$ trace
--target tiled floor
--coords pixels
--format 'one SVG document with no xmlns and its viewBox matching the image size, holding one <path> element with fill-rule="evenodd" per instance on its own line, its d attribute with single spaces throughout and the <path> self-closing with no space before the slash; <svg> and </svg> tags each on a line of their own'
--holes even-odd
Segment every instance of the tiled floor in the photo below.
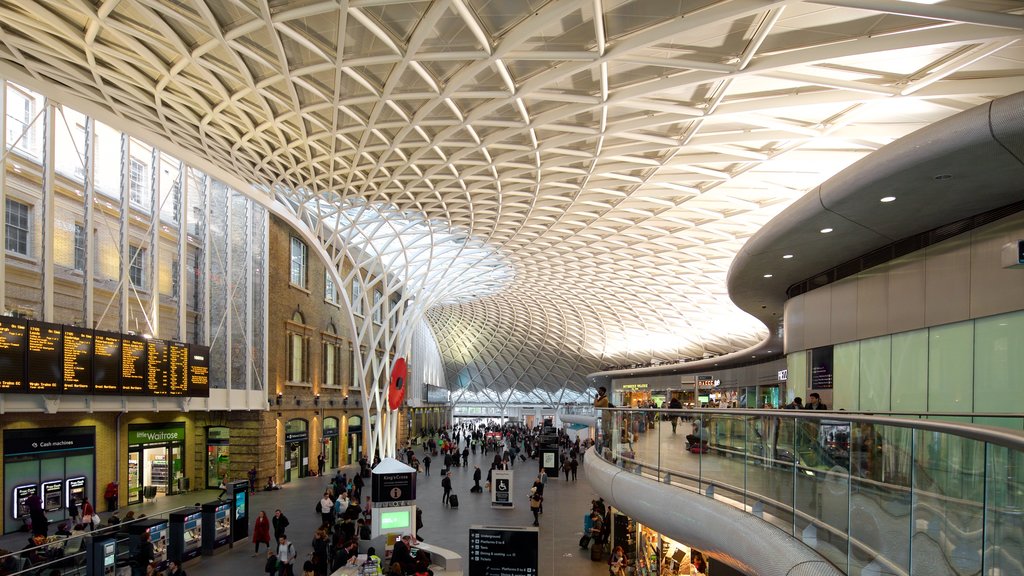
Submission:
<svg viewBox="0 0 1024 576">
<path fill-rule="evenodd" d="M 537 461 L 517 462 L 514 468 L 514 493 L 517 506 L 511 511 L 490 508 L 488 494 L 471 494 L 473 464 L 480 464 L 486 475 L 485 463 L 492 457 L 471 454 L 470 467 L 453 468 L 453 492 L 459 495 L 460 509 L 452 509 L 442 506 L 439 470 L 435 463 L 431 476 L 419 475 L 417 490 L 417 503 L 423 510 L 424 527 L 421 534 L 425 542 L 460 553 L 466 562 L 469 527 L 474 524 L 516 526 L 529 526 L 533 522 L 526 496 L 536 474 Z M 581 465 L 579 481 L 566 483 L 563 479 L 549 479 L 545 491 L 545 509 L 540 522 L 539 570 L 540 576 L 559 576 L 565 574 L 602 576 L 607 574 L 607 564 L 590 562 L 588 551 L 577 548 L 584 515 L 595 495 L 583 475 Z M 328 478 L 305 478 L 284 486 L 281 491 L 256 493 L 250 504 L 254 514 L 263 509 L 270 516 L 276 508 L 281 508 L 290 520 L 289 534 L 303 556 L 311 550 L 310 541 L 320 518 L 313 512 Z M 201 557 L 188 563 L 185 568 L 190 576 L 256 576 L 262 573 L 265 556 L 253 557 L 253 545 L 246 540 L 211 557 Z M 154 502 L 131 508 L 152 515 L 160 511 L 214 499 L 219 491 L 208 490 L 159 498 Z M 27 535 L 23 533 L 0 538 L 0 546 L 17 551 L 23 546 Z"/>
</svg>

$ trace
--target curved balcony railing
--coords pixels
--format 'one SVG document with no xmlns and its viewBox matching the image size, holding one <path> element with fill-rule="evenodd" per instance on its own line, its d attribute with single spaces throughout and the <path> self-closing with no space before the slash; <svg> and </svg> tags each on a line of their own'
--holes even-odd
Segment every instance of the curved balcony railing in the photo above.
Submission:
<svg viewBox="0 0 1024 576">
<path fill-rule="evenodd" d="M 1024 433 L 1020 432 L 1022 415 L 939 415 L 943 420 L 839 412 L 780 410 L 641 410 L 618 408 L 600 410 L 598 449 L 604 459 L 626 470 L 711 496 L 741 508 L 803 541 L 847 574 L 856 575 L 1001 576 L 1024 575 Z M 1004 427 L 970 424 L 971 418 Z"/>
</svg>

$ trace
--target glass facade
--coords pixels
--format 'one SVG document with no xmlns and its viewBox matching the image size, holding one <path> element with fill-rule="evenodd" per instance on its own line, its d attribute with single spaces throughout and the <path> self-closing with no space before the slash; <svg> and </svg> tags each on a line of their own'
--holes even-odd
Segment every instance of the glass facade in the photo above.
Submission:
<svg viewBox="0 0 1024 576">
<path fill-rule="evenodd" d="M 199 343 L 211 346 L 211 389 L 263 390 L 266 378 L 265 343 L 266 264 L 269 221 L 264 207 L 243 194 L 166 152 L 9 81 L 2 84 L 6 98 L 6 164 L 4 168 L 5 249 L 8 255 L 23 256 L 53 252 L 52 260 L 18 261 L 19 279 L 6 279 L 3 307 L 29 318 Z M 46 146 L 47 118 L 53 118 L 53 146 Z M 51 217 L 53 234 L 36 234 Z M 51 165 L 56 178 L 39 184 Z M 54 209 L 48 216 L 43 209 L 52 202 Z"/>
</svg>

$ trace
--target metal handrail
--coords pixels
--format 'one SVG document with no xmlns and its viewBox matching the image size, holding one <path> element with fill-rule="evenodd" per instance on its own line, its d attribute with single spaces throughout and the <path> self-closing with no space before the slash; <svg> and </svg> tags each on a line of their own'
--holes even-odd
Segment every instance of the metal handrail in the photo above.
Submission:
<svg viewBox="0 0 1024 576">
<path fill-rule="evenodd" d="M 116 534 L 125 526 L 141 521 L 164 517 L 181 510 L 193 508 L 193 506 L 186 505 L 147 514 L 148 515 L 113 525 L 103 526 L 81 534 L 70 536 L 55 542 L 49 542 L 33 547 L 28 547 L 15 551 L 0 556 L 0 563 L 11 557 L 18 557 L 38 550 L 51 548 L 59 544 L 65 547 L 68 543 L 77 539 L 82 541 L 86 538 L 102 535 L 111 535 Z M 34 565 L 28 569 L 12 573 L 11 576 L 35 571 L 55 563 L 60 563 L 86 553 L 83 545 L 76 553 L 56 559 L 52 559 L 42 564 Z"/>
<path fill-rule="evenodd" d="M 862 413 L 841 411 L 801 410 L 731 409 L 664 409 L 617 407 L 615 408 L 596 408 L 601 411 L 634 413 L 638 412 L 651 413 L 663 413 L 669 415 L 685 415 L 689 414 L 731 416 L 756 416 L 770 418 L 787 418 L 816 421 L 826 420 L 900 427 L 949 434 L 1001 446 L 1018 451 L 1024 451 L 1024 433 L 1004 428 L 979 424 L 969 424 L 937 420 L 881 417 L 875 412 Z M 921 415 L 932 417 L 992 417 L 992 416 L 958 413 L 934 413 Z M 1024 418 L 1024 414 L 1000 414 L 999 417 L 1016 418 Z"/>
</svg>

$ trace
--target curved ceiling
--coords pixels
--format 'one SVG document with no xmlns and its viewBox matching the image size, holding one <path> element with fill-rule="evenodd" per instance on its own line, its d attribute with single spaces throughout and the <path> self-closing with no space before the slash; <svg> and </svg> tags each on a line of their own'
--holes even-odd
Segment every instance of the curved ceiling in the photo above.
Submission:
<svg viewBox="0 0 1024 576">
<path fill-rule="evenodd" d="M 585 388 L 585 374 L 609 365 L 727 353 L 755 345 L 768 335 L 762 323 L 731 305 L 726 290 L 726 271 L 747 238 L 775 215 L 836 172 L 898 137 L 1024 86 L 1024 11 L 1017 0 L 952 0 L 924 3 L 901 0 L 541 0 L 331 1 L 193 0 L 0 1 L 0 68 L 75 95 L 268 191 L 307 217 L 367 204 L 430 225 L 484 246 L 512 271 L 480 292 L 466 289 L 467 275 L 433 276 L 431 289 L 450 295 L 426 311 L 452 378 L 461 373 L 477 389 Z M 334 216 L 320 219 L 315 230 L 340 224 Z"/>
</svg>

